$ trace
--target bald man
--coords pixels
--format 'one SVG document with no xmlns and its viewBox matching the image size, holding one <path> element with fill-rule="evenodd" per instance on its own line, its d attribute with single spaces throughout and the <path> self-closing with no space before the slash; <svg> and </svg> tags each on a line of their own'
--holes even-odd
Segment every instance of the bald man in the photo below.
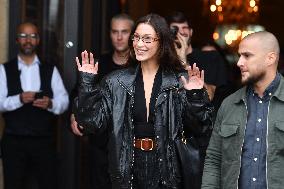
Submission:
<svg viewBox="0 0 284 189">
<path fill-rule="evenodd" d="M 228 97 L 223 102 L 218 112 L 213 133 L 212 134 L 206 157 L 202 181 L 202 189 L 266 189 L 277 189 L 284 188 L 284 104 L 284 81 L 282 76 L 277 72 L 277 68 L 279 57 L 279 45 L 275 36 L 271 33 L 264 31 L 251 34 L 244 38 L 240 43 L 238 52 L 240 56 L 237 64 L 241 72 L 241 80 L 244 85 L 244 87 Z"/>
<path fill-rule="evenodd" d="M 69 101 L 68 95 L 58 70 L 54 65 L 42 62 L 36 53 L 40 40 L 38 29 L 34 24 L 27 22 L 18 25 L 16 41 L 19 51 L 17 57 L 6 63 L 0 65 L 0 107 L 5 123 L 5 127 L 1 144 L 4 176 L 4 189 L 21 189 L 26 188 L 25 184 L 29 177 L 31 172 L 36 179 L 39 189 L 56 189 L 56 158 L 55 134 L 56 128 L 56 116 L 62 113 L 67 109 Z"/>
</svg>

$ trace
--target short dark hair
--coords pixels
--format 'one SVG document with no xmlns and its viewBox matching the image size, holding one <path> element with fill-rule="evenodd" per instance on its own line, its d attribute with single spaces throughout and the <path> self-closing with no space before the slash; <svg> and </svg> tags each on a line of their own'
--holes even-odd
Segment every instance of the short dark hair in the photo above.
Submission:
<svg viewBox="0 0 284 189">
<path fill-rule="evenodd" d="M 176 23 L 182 23 L 187 22 L 188 25 L 191 29 L 192 27 L 192 26 L 188 18 L 183 12 L 175 11 L 174 13 L 173 11 L 170 15 L 169 14 L 166 18 L 168 24 L 170 25 L 170 24 L 175 22 Z"/>
<path fill-rule="evenodd" d="M 111 24 L 114 20 L 128 20 L 131 25 L 132 28 L 134 24 L 134 23 L 133 19 L 127 14 L 123 13 L 119 13 L 121 14 L 114 15 L 111 20 Z"/>
<path fill-rule="evenodd" d="M 159 45 L 160 45 L 158 54 L 159 62 L 160 66 L 161 66 L 167 70 L 180 70 L 183 68 L 178 57 L 174 44 L 174 40 L 172 36 L 171 35 L 169 27 L 165 19 L 162 17 L 156 14 L 152 13 L 138 19 L 133 28 L 131 35 L 133 35 L 138 25 L 142 23 L 148 24 L 153 27 L 159 39 Z M 133 42 L 130 37 L 129 41 L 130 53 L 129 63 L 130 62 L 132 63 L 135 62 L 137 63 L 133 46 Z"/>
</svg>

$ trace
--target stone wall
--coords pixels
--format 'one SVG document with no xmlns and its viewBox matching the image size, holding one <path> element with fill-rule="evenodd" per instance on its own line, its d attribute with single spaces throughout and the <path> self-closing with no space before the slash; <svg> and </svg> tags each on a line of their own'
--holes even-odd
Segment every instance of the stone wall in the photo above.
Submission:
<svg viewBox="0 0 284 189">
<path fill-rule="evenodd" d="M 7 0 L 1 0 L 0 3 L 0 50 L 0 63 L 7 61 L 8 47 L 8 23 L 9 19 L 8 19 L 9 1 Z M 1 115 L 0 116 L 0 133 L 2 133 L 3 127 L 3 121 Z"/>
<path fill-rule="evenodd" d="M 0 63 L 7 61 L 8 47 L 8 24 L 9 20 L 8 16 L 9 12 L 9 0 L 1 0 L 0 3 L 0 50 Z M 2 161 L 0 161 L 0 189 L 3 189 L 3 178 L 2 165 Z M 2 135 L 3 128 L 4 126 L 3 121 L 1 115 L 0 116 L 0 132 Z"/>
<path fill-rule="evenodd" d="M 0 3 L 0 50 L 1 48 L 0 55 L 0 63 L 2 63 L 6 61 L 7 60 L 8 42 L 8 20 L 9 22 L 8 17 L 9 4 L 8 0 L 1 0 Z"/>
</svg>

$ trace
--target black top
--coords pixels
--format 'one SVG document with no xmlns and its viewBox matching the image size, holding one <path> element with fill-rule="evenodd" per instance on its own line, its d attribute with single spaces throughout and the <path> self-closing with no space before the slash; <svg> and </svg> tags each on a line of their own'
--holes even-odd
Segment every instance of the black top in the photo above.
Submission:
<svg viewBox="0 0 284 189">
<path fill-rule="evenodd" d="M 198 49 L 193 49 L 192 53 L 187 55 L 187 59 L 190 65 L 196 64 L 200 69 L 204 70 L 205 77 L 205 81 L 207 84 L 211 84 L 217 86 L 217 87 L 228 84 L 227 83 L 228 77 L 225 63 L 220 54 L 216 51 L 202 51 Z"/>
<path fill-rule="evenodd" d="M 106 75 L 110 73 L 115 70 L 121 69 L 126 67 L 126 65 L 119 65 L 114 62 L 112 57 L 113 53 L 114 52 L 110 52 L 110 53 L 103 54 L 99 59 L 98 64 L 99 62 L 99 67 L 98 72 L 100 80 Z"/>
<path fill-rule="evenodd" d="M 154 82 L 151 95 L 150 101 L 148 123 L 147 120 L 147 112 L 145 95 L 143 77 L 141 67 L 139 68 L 139 72 L 137 75 L 135 83 L 134 105 L 133 111 L 134 117 L 134 125 L 135 125 L 134 129 L 135 137 L 138 138 L 143 138 L 147 137 L 152 138 L 154 137 L 154 127 L 153 125 L 154 121 L 153 116 L 154 118 L 154 111 L 155 107 L 156 99 L 160 90 L 160 87 L 162 83 L 162 74 L 161 69 L 158 69 L 158 71 L 155 76 Z"/>
</svg>

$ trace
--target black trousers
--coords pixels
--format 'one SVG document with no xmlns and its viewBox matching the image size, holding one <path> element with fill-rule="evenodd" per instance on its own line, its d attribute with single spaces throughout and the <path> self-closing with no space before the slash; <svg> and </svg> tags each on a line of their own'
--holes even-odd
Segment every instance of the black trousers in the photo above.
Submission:
<svg viewBox="0 0 284 189">
<path fill-rule="evenodd" d="M 90 189 L 111 189 L 112 187 L 109 174 L 108 171 L 108 160 L 107 141 L 108 137 L 106 131 L 105 133 L 101 133 L 90 136 L 89 137 L 89 150 L 90 154 L 89 158 L 90 166 Z"/>
<path fill-rule="evenodd" d="M 4 134 L 2 141 L 2 154 L 3 162 L 4 184 L 4 189 L 23 189 L 26 183 L 27 177 L 31 172 L 37 183 L 39 189 L 56 189 L 57 172 L 55 168 L 56 158 L 56 150 L 54 140 L 50 137 L 37 137 L 17 136 Z"/>
<path fill-rule="evenodd" d="M 134 178 L 133 185 L 135 189 L 162 189 L 159 178 L 160 178 L 159 170 L 158 165 L 156 152 L 155 150 L 149 151 L 143 151 L 139 149 L 135 149 L 134 154 L 135 159 L 134 160 L 134 167 L 133 174 Z"/>
<path fill-rule="evenodd" d="M 134 189 L 180 189 L 181 187 L 181 183 L 177 183 L 173 184 L 176 186 L 168 187 L 162 184 L 162 183 L 160 179 L 160 173 L 157 153 L 156 152 L 155 150 L 149 151 L 143 151 L 139 149 L 135 149 L 134 152 L 134 165 L 133 174 L 134 178 L 133 181 L 133 185 Z"/>
</svg>

